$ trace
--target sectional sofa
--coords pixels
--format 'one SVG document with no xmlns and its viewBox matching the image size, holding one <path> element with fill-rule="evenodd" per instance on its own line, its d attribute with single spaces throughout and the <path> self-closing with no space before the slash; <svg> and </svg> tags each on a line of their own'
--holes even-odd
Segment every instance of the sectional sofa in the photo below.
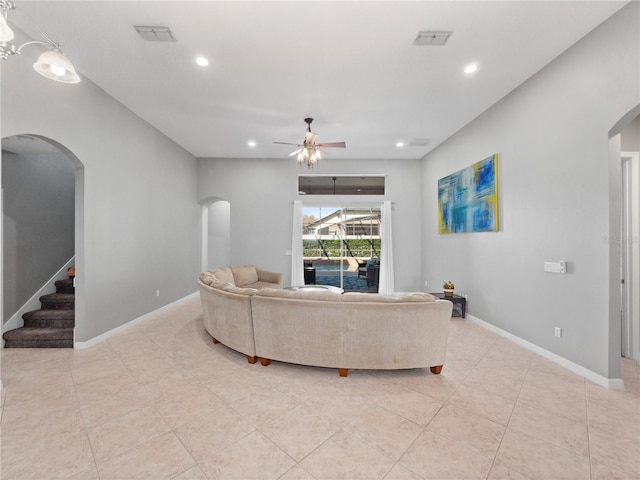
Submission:
<svg viewBox="0 0 640 480">
<path fill-rule="evenodd" d="M 236 266 L 212 270 L 202 273 L 198 280 L 203 311 L 204 326 L 212 336 L 213 343 L 220 342 L 229 347 L 246 355 L 249 363 L 255 363 L 256 359 L 251 306 L 251 297 L 262 288 L 282 289 L 282 274 L 264 270 L 251 266 Z"/>
<path fill-rule="evenodd" d="M 424 293 L 409 293 L 390 296 L 364 293 L 344 293 L 282 289 L 281 286 L 256 288 L 238 285 L 231 266 L 232 277 L 220 280 L 224 275 L 215 270 L 203 273 L 198 280 L 202 301 L 205 327 L 215 343 L 219 342 L 246 355 L 250 363 L 255 363 L 258 357 L 265 367 L 273 360 L 322 367 L 337 368 L 341 376 L 347 376 L 349 369 L 404 369 L 429 367 L 434 374 L 440 373 L 445 360 L 449 325 L 453 304 Z"/>
</svg>

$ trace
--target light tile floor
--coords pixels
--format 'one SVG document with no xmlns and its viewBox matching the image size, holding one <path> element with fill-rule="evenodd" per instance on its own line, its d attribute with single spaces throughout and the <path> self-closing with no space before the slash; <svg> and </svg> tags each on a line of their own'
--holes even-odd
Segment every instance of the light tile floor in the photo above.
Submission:
<svg viewBox="0 0 640 480">
<path fill-rule="evenodd" d="M 468 321 L 454 318 L 451 322 L 447 360 L 441 375 L 432 375 L 428 369 L 397 371 L 350 371 L 348 378 L 340 378 L 335 370 L 274 363 L 267 367 L 247 364 L 245 356 L 212 342 L 203 327 L 199 299 L 195 297 L 87 350 L 59 350 L 7 349 L 2 351 L 1 480 L 46 479 L 106 480 L 321 479 L 545 479 L 640 479 L 640 364 L 622 360 L 626 391 L 608 391 Z"/>
</svg>

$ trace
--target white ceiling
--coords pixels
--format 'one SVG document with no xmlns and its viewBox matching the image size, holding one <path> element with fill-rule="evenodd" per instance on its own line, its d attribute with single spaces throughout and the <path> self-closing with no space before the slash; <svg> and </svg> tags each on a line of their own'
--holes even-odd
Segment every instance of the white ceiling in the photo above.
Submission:
<svg viewBox="0 0 640 480">
<path fill-rule="evenodd" d="M 33 37 L 39 36 L 24 12 L 34 18 L 45 33 L 60 43 L 82 77 L 93 82 L 196 157 L 284 158 L 293 149 L 285 145 L 272 145 L 272 141 L 302 142 L 308 116 L 315 118 L 312 128 L 320 142 L 346 141 L 346 150 L 331 149 L 332 158 L 376 158 L 405 159 L 422 157 L 530 77 L 628 2 L 612 1 L 288 1 L 16 1 L 18 10 L 10 13 L 9 21 Z M 178 41 L 174 43 L 145 43 L 134 30 L 133 25 L 168 25 Z M 444 30 L 454 32 L 445 46 L 413 46 L 413 42 L 419 30 Z M 428 146 L 397 148 L 396 142 L 429 138 Z M 463 74 L 463 67 L 475 61 L 480 67 L 474 75 Z M 211 64 L 204 68 L 194 64 L 196 55 L 205 55 Z M 246 141 L 256 141 L 256 147 L 250 148 Z"/>
</svg>

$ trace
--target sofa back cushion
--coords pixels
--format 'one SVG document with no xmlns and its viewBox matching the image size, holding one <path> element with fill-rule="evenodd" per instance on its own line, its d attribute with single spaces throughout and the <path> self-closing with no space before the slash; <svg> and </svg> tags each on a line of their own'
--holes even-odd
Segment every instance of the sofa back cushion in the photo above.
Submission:
<svg viewBox="0 0 640 480">
<path fill-rule="evenodd" d="M 206 285 L 210 285 L 217 282 L 217 277 L 210 272 L 202 272 L 199 277 L 200 281 Z"/>
<path fill-rule="evenodd" d="M 311 291 L 299 290 L 273 289 L 267 288 L 260 290 L 257 294 L 258 296 L 265 297 L 302 300 L 315 300 L 339 302 L 342 295 L 340 293 L 328 291 Z"/>
<path fill-rule="evenodd" d="M 342 295 L 341 302 L 350 302 L 357 303 L 361 302 L 378 303 L 401 303 L 424 302 L 433 302 L 437 299 L 430 294 L 418 292 L 405 294 L 391 295 L 374 294 L 368 293 L 350 292 Z"/>
<path fill-rule="evenodd" d="M 259 289 L 238 287 L 229 283 L 226 283 L 222 288 L 224 291 L 237 294 L 248 295 L 252 295 L 256 294 L 259 290 L 257 290 Z"/>
<path fill-rule="evenodd" d="M 256 270 L 255 266 L 236 266 L 231 268 L 232 273 L 235 285 L 240 287 L 246 285 L 254 283 L 258 281 L 258 274 Z"/>
<path fill-rule="evenodd" d="M 214 277 L 214 281 L 220 283 L 230 283 L 235 285 L 234 278 L 231 269 L 227 267 L 223 268 L 211 270 L 205 273 L 208 273 Z"/>
</svg>

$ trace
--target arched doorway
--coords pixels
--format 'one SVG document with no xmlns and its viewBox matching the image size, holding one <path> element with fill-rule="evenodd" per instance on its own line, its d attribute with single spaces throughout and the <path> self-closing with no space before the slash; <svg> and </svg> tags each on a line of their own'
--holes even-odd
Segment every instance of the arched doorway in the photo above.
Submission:
<svg viewBox="0 0 640 480">
<path fill-rule="evenodd" d="M 66 147 L 52 139 L 35 134 L 26 133 L 2 139 L 2 173 L 3 193 L 1 202 L 3 218 L 0 234 L 2 246 L 3 331 L 22 326 L 22 314 L 40 308 L 38 299 L 42 291 L 48 293 L 54 280 L 71 264 L 75 264 L 77 277 L 76 288 L 75 318 L 76 326 L 84 320 L 84 284 L 82 272 L 84 261 L 84 214 L 84 167 L 78 158 Z"/>
<path fill-rule="evenodd" d="M 200 202 L 202 207 L 201 220 L 201 271 L 205 271 L 217 267 L 225 266 L 231 264 L 230 255 L 230 203 L 222 198 L 216 197 L 207 197 Z"/>
</svg>

